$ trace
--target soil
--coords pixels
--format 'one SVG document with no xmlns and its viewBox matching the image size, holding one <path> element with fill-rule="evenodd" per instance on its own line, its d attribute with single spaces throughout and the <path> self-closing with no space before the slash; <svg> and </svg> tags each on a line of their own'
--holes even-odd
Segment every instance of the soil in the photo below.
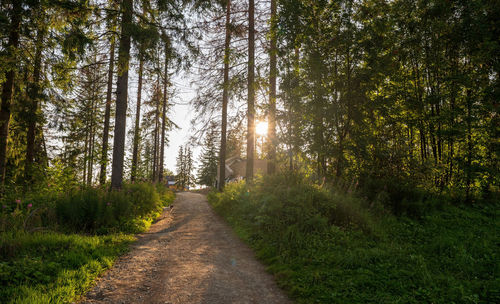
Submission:
<svg viewBox="0 0 500 304">
<path fill-rule="evenodd" d="M 186 192 L 180 192 L 172 208 L 166 209 L 159 221 L 152 225 L 150 231 L 139 236 L 138 241 L 133 244 L 129 253 L 118 259 L 113 268 L 100 279 L 97 284 L 83 299 L 80 303 L 110 303 L 187 304 L 204 303 L 208 304 L 245 303 L 292 303 L 274 281 L 272 276 L 265 271 L 265 267 L 256 260 L 251 249 L 238 238 L 224 220 L 213 212 L 204 195 Z"/>
</svg>

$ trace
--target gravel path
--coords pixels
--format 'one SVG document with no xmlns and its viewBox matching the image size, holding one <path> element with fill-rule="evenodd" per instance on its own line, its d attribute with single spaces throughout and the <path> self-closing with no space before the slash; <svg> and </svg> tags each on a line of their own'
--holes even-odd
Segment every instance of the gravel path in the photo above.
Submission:
<svg viewBox="0 0 500 304">
<path fill-rule="evenodd" d="M 203 195 L 184 192 L 178 194 L 172 210 L 165 211 L 160 220 L 152 226 L 149 232 L 141 235 L 128 254 L 120 258 L 111 269 L 84 298 L 80 303 L 111 303 L 188 304 L 205 303 L 209 304 L 240 303 L 257 303 L 261 304 L 292 303 L 277 286 L 272 277 L 255 258 L 253 252 L 237 237 L 223 220 L 213 212 Z"/>
</svg>

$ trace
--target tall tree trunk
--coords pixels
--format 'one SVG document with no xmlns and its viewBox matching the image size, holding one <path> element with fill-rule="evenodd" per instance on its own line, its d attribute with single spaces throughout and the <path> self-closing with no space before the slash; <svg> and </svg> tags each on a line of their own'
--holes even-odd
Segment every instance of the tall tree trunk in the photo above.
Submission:
<svg viewBox="0 0 500 304">
<path fill-rule="evenodd" d="M 10 28 L 9 39 L 6 49 L 8 64 L 5 74 L 5 81 L 2 88 L 0 112 L 0 186 L 3 186 L 5 181 L 6 167 L 7 146 L 11 113 L 10 109 L 13 95 L 17 57 L 17 52 L 19 41 L 19 34 L 22 10 L 21 1 L 13 1 L 13 5 Z"/>
<path fill-rule="evenodd" d="M 107 87 L 106 102 L 103 134 L 102 141 L 101 160 L 101 164 L 99 181 L 102 186 L 106 181 L 106 175 L 108 159 L 108 143 L 110 123 L 110 119 L 112 96 L 113 78 L 114 64 L 115 46 L 115 42 L 114 38 L 111 38 L 111 43 L 109 57 L 109 63 L 108 74 Z"/>
<path fill-rule="evenodd" d="M 82 185 L 85 185 L 87 180 L 87 172 L 88 148 L 88 143 L 89 133 L 86 129 L 85 136 L 84 154 L 83 163 L 83 170 Z"/>
<path fill-rule="evenodd" d="M 277 35 L 276 31 L 277 25 L 277 13 L 276 0 L 271 0 L 271 11 L 270 34 L 270 89 L 269 104 L 268 127 L 268 167 L 267 165 L 268 174 L 274 174 L 276 170 L 276 89 L 277 67 L 277 50 L 276 46 L 277 42 Z"/>
<path fill-rule="evenodd" d="M 25 180 L 29 183 L 33 175 L 33 169 L 35 145 L 36 129 L 37 116 L 38 104 L 40 96 L 40 82 L 42 54 L 43 42 L 46 31 L 45 25 L 42 24 L 37 33 L 36 44 L 36 48 L 34 60 L 33 81 L 29 92 L 30 98 L 29 120 L 28 122 L 26 156 L 25 173 Z"/>
<path fill-rule="evenodd" d="M 117 189 L 121 188 L 123 180 L 124 154 L 125 150 L 126 124 L 127 101 L 128 93 L 128 73 L 130 57 L 130 50 L 131 40 L 130 27 L 132 22 L 133 8 L 133 0 L 123 0 L 121 7 L 122 14 L 121 33 L 119 49 L 118 66 L 117 93 L 114 136 L 113 157 L 111 183 L 112 188 Z"/>
<path fill-rule="evenodd" d="M 93 84 L 93 95 L 91 103 L 91 114 L 89 118 L 90 122 L 89 146 L 88 161 L 87 185 L 91 187 L 93 175 L 94 147 L 95 145 L 95 125 L 94 121 L 95 117 L 96 97 L 96 85 L 95 80 L 97 76 L 93 70 L 94 75 L 93 76 L 94 83 Z"/>
<path fill-rule="evenodd" d="M 168 53 L 169 49 L 168 40 L 167 40 L 165 48 L 165 69 L 164 73 L 165 73 L 163 81 L 163 93 L 162 116 L 161 137 L 160 150 L 159 173 L 159 179 L 160 183 L 163 180 L 164 164 L 165 137 L 166 127 L 166 117 L 167 105 L 168 73 Z"/>
<path fill-rule="evenodd" d="M 471 89 L 467 89 L 466 95 L 467 109 L 467 117 L 466 121 L 467 131 L 467 156 L 466 179 L 466 202 L 471 204 L 472 200 L 471 195 L 472 173 L 472 154 L 473 150 L 472 133 L 472 104 Z"/>
<path fill-rule="evenodd" d="M 224 189 L 225 183 L 225 169 L 226 151 L 227 129 L 227 116 L 228 96 L 229 74 L 229 64 L 231 32 L 230 26 L 231 8 L 231 0 L 228 0 L 226 10 L 225 38 L 224 61 L 224 81 L 223 85 L 222 108 L 221 138 L 220 146 L 219 161 L 219 169 L 218 190 L 221 191 Z"/>
<path fill-rule="evenodd" d="M 249 0 L 249 9 L 248 16 L 249 20 L 248 47 L 248 86 L 247 119 L 247 152 L 246 175 L 247 182 L 252 182 L 254 174 L 254 163 L 255 141 L 255 65 L 255 30 L 254 19 L 255 5 L 254 0 Z"/>
<path fill-rule="evenodd" d="M 154 140 L 154 148 L 153 157 L 154 155 L 153 164 L 153 173 L 152 180 L 153 182 L 157 182 L 158 178 L 159 156 L 158 158 L 159 152 L 159 114 L 160 100 L 159 96 L 160 86 L 160 81 L 158 76 L 156 87 L 157 92 L 156 93 L 156 100 L 155 119 Z"/>
<path fill-rule="evenodd" d="M 142 54 L 139 54 L 140 58 L 139 63 L 138 81 L 137 98 L 136 108 L 135 123 L 133 146 L 132 164 L 131 173 L 131 182 L 136 180 L 137 167 L 138 161 L 138 152 L 140 132 L 140 123 L 141 101 L 142 88 L 143 76 L 143 70 L 144 60 Z"/>
</svg>

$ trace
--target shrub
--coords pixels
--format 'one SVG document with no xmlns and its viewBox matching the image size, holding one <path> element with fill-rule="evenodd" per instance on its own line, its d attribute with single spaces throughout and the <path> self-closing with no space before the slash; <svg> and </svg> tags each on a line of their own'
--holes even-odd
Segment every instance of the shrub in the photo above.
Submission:
<svg viewBox="0 0 500 304">
<path fill-rule="evenodd" d="M 118 191 L 114 190 L 109 192 L 101 188 L 87 188 L 78 190 L 61 197 L 56 204 L 56 209 L 58 221 L 65 228 L 71 231 L 79 232 L 83 231 L 93 233 L 106 233 L 112 231 L 137 232 L 147 229 L 150 225 L 140 222 L 144 220 L 152 222 L 152 215 L 161 212 L 163 206 L 173 201 L 173 193 L 168 190 L 161 190 L 163 194 L 158 193 L 159 187 L 145 183 L 136 183 L 134 184 L 126 184 L 122 190 Z"/>
<path fill-rule="evenodd" d="M 477 207 L 453 207 L 435 199 L 401 201 L 407 214 L 420 212 L 425 204 L 441 206 L 443 210 L 421 213 L 418 221 L 404 215 L 396 217 L 354 195 L 349 195 L 319 187 L 298 176 L 275 176 L 256 180 L 251 187 L 242 182 L 228 185 L 223 193 L 209 193 L 209 199 L 215 210 L 224 216 L 239 235 L 256 251 L 256 255 L 266 262 L 280 285 L 299 303 L 499 303 L 498 278 L 499 267 L 497 250 L 500 213 L 498 205 Z M 388 191 L 377 196 L 378 204 L 386 204 L 392 194 Z M 371 214 L 375 208 L 377 215 Z"/>
<path fill-rule="evenodd" d="M 372 223 L 367 211 L 361 207 L 361 200 L 355 197 L 332 192 L 311 183 L 301 176 L 293 175 L 281 175 L 279 176 L 268 176 L 256 180 L 254 186 L 248 187 L 244 182 L 232 183 L 227 185 L 223 193 L 213 192 L 209 194 L 209 199 L 218 212 L 228 217 L 229 220 L 244 226 L 250 226 L 255 230 L 263 233 L 273 232 L 277 239 L 289 237 L 294 231 L 301 234 L 318 234 L 327 232 L 330 226 L 334 225 L 345 229 L 358 228 L 367 233 L 373 230 Z M 262 236 L 253 235 L 256 239 Z"/>
</svg>

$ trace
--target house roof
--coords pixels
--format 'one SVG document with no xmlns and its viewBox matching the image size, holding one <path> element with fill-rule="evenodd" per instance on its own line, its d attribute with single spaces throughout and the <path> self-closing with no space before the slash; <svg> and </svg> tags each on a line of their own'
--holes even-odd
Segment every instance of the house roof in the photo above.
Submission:
<svg viewBox="0 0 500 304">
<path fill-rule="evenodd" d="M 246 159 L 242 158 L 238 155 L 230 157 L 225 160 L 225 176 L 227 179 L 231 179 L 239 177 L 244 177 L 246 174 Z M 267 160 L 255 159 L 254 162 L 254 172 L 257 173 L 263 174 L 267 173 Z M 219 174 L 219 169 L 218 172 Z"/>
</svg>

